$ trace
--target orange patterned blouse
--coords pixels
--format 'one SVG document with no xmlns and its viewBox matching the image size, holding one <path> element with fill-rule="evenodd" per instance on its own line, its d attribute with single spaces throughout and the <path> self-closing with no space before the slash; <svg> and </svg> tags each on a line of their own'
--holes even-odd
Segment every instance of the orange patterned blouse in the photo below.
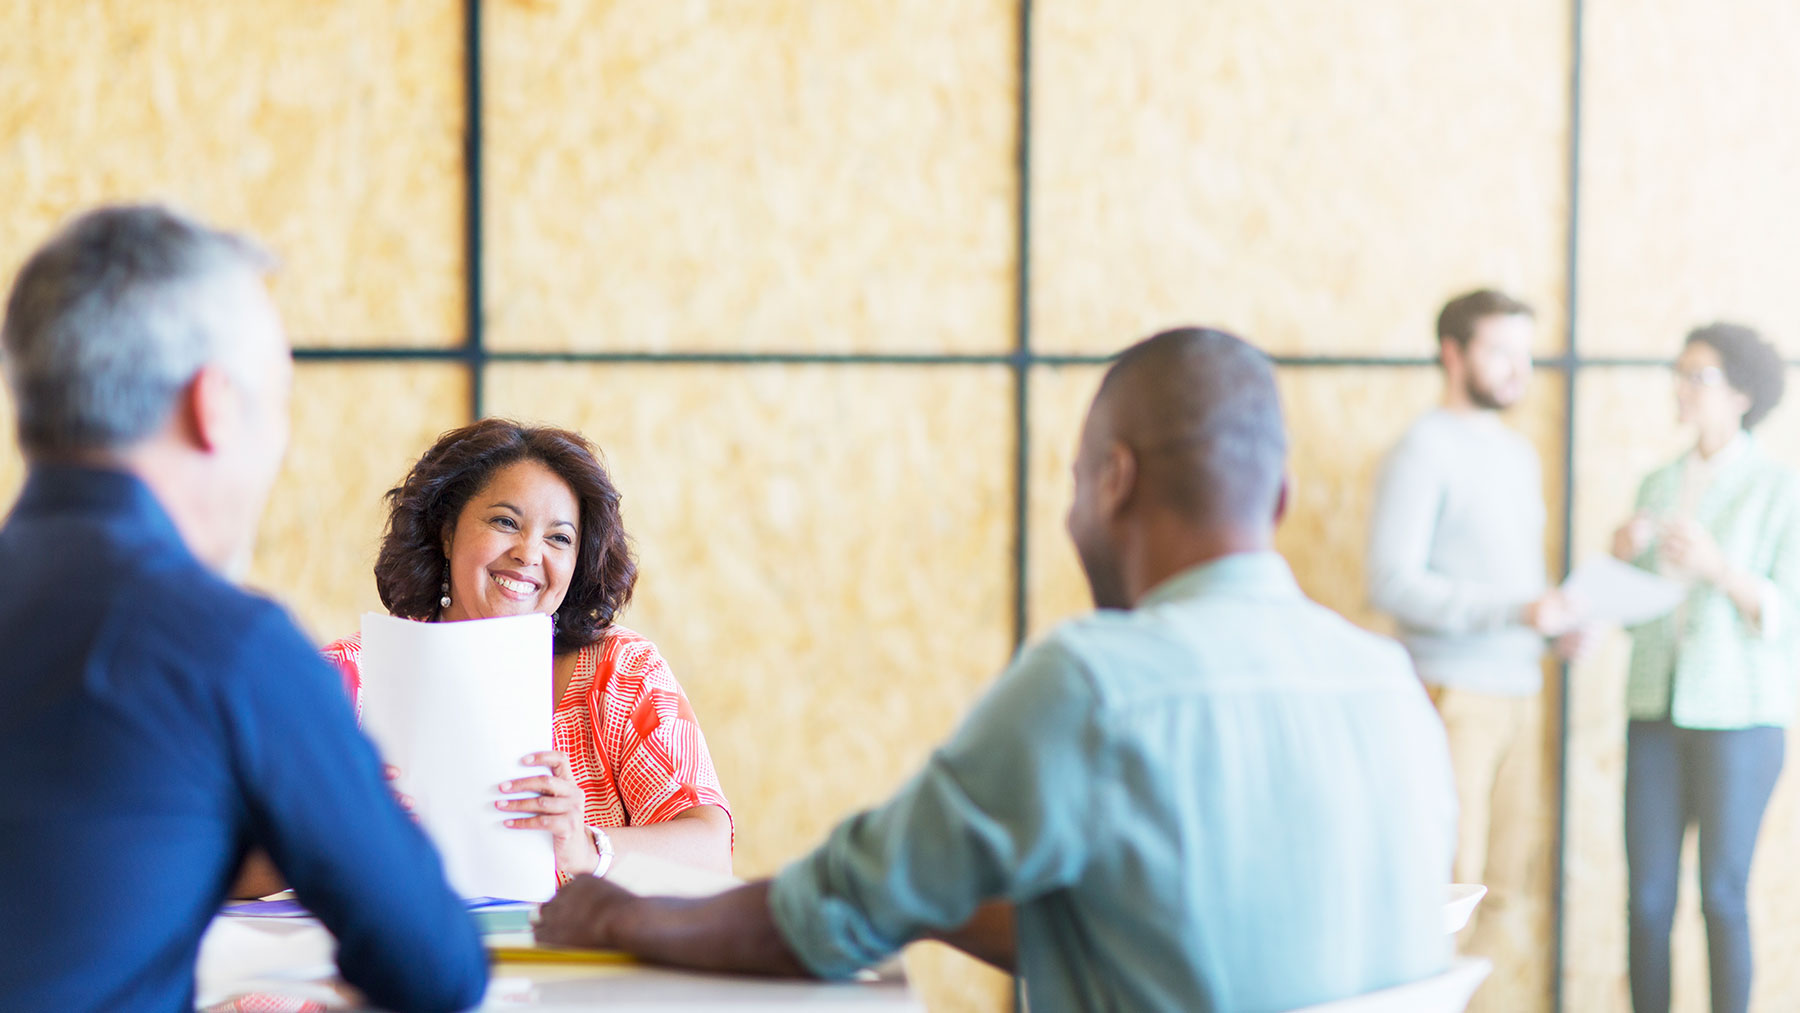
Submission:
<svg viewBox="0 0 1800 1013">
<path fill-rule="evenodd" d="M 695 806 L 716 805 L 731 814 L 697 720 L 687 698 L 653 643 L 638 634 L 615 624 L 600 641 L 577 652 L 574 675 L 553 710 L 551 747 L 566 754 L 585 797 L 585 823 L 601 829 L 664 822 Z M 322 652 L 340 671 L 360 717 L 360 635 L 332 642 Z"/>
</svg>

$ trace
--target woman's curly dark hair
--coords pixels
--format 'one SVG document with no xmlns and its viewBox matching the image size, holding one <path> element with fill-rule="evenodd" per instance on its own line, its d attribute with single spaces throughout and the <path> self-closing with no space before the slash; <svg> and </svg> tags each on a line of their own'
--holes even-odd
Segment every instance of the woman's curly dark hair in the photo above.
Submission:
<svg viewBox="0 0 1800 1013">
<path fill-rule="evenodd" d="M 1685 345 L 1706 344 L 1718 354 L 1726 380 L 1733 389 L 1747 396 L 1751 403 L 1742 420 L 1742 429 L 1750 430 L 1767 416 L 1780 401 L 1785 390 L 1785 366 L 1778 351 L 1752 328 L 1739 324 L 1720 322 L 1695 329 L 1686 338 Z"/>
<path fill-rule="evenodd" d="M 578 433 L 550 427 L 529 427 L 508 419 L 488 418 L 442 434 L 411 469 L 400 485 L 385 494 L 391 507 L 374 570 L 380 601 L 393 615 L 425 621 L 437 615 L 445 564 L 443 541 L 445 529 L 456 521 L 466 503 L 502 468 L 520 460 L 539 461 L 567 482 L 580 505 L 580 547 L 567 592 L 556 612 L 554 650 L 559 655 L 587 646 L 601 639 L 631 598 L 638 570 L 620 517 L 620 496 L 590 443 Z"/>
</svg>

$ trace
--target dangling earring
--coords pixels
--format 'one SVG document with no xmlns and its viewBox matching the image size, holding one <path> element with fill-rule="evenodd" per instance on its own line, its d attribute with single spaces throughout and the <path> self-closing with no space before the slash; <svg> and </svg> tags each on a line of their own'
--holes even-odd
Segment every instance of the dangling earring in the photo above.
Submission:
<svg viewBox="0 0 1800 1013">
<path fill-rule="evenodd" d="M 440 607 L 446 609 L 451 605 L 452 601 L 450 594 L 450 565 L 448 560 L 446 559 L 441 587 Z"/>
<path fill-rule="evenodd" d="M 554 634 L 558 627 L 558 620 L 556 612 L 549 613 L 549 616 L 553 632 Z"/>
</svg>

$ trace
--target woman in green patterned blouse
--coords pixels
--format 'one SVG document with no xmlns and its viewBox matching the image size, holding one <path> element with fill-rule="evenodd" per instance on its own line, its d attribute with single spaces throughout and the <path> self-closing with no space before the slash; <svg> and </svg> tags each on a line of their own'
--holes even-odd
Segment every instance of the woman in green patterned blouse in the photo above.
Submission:
<svg viewBox="0 0 1800 1013">
<path fill-rule="evenodd" d="M 1692 332 L 1674 366 L 1679 420 L 1697 434 L 1694 448 L 1644 480 L 1635 513 L 1614 535 L 1616 556 L 1690 585 L 1688 597 L 1672 614 L 1634 629 L 1627 693 L 1628 725 L 1625 817 L 1630 886 L 1630 966 L 1633 1003 L 1637 1013 L 1666 1013 L 1670 1001 L 1669 942 L 1685 828 L 1699 824 L 1702 904 L 1707 924 L 1713 1013 L 1742 1013 L 1748 1006 L 1752 966 L 1746 898 L 1749 871 L 1758 828 L 1783 761 L 1784 731 L 1795 708 L 1795 678 L 1800 666 L 1800 486 L 1794 473 L 1769 457 L 1749 434 L 1782 397 L 1784 366 L 1776 350 L 1747 327 L 1718 323 Z"/>
</svg>

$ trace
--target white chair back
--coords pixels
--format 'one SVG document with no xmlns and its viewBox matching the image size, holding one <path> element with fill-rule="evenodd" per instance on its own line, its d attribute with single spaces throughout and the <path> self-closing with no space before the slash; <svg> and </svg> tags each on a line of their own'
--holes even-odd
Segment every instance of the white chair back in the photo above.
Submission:
<svg viewBox="0 0 1800 1013">
<path fill-rule="evenodd" d="M 1445 929 L 1446 934 L 1455 934 L 1467 925 L 1476 907 L 1488 891 L 1486 886 L 1477 884 L 1453 884 L 1448 887 L 1444 909 Z"/>
<path fill-rule="evenodd" d="M 1445 972 L 1427 979 L 1344 999 L 1306 1007 L 1291 1013 L 1463 1013 L 1476 990 L 1492 971 L 1492 963 L 1483 957 L 1457 957 Z"/>
</svg>

